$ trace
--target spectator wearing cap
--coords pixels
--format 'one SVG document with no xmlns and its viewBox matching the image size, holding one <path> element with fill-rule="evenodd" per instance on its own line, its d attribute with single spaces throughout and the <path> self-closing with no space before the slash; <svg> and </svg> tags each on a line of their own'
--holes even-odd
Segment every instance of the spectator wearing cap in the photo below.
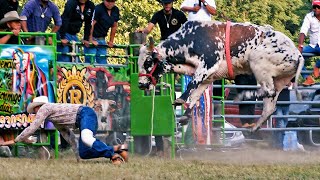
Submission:
<svg viewBox="0 0 320 180">
<path fill-rule="evenodd" d="M 0 20 L 0 26 L 7 29 L 5 31 L 14 33 L 5 35 L 7 34 L 0 35 L 0 44 L 19 44 L 19 41 L 18 36 L 21 30 L 21 21 L 26 20 L 26 17 L 18 15 L 17 11 L 11 11 L 7 13 L 3 16 L 5 17 Z"/>
<path fill-rule="evenodd" d="M 85 54 L 96 54 L 96 62 L 100 64 L 107 64 L 106 57 L 100 57 L 100 55 L 106 55 L 107 53 L 106 46 L 100 46 L 103 45 L 108 45 L 108 47 L 113 47 L 114 39 L 118 25 L 118 22 L 120 18 L 119 10 L 117 6 L 115 6 L 115 1 L 117 0 L 105 0 L 100 4 L 95 7 L 95 9 L 93 17 L 92 25 L 89 38 L 90 42 L 96 47 L 88 47 L 90 48 L 85 47 L 84 50 Z M 111 29 L 110 36 L 108 43 L 106 43 L 106 37 L 109 30 L 110 29 Z M 91 62 L 91 56 L 86 56 L 86 62 L 89 63 Z"/>
<path fill-rule="evenodd" d="M 174 8 L 173 7 L 173 1 L 175 0 L 160 0 L 159 2 L 163 5 L 163 9 L 157 12 L 153 15 L 146 28 L 142 29 L 143 30 L 139 29 L 138 32 L 142 32 L 148 34 L 151 32 L 155 25 L 156 24 L 158 23 L 160 29 L 161 35 L 161 40 L 168 38 L 168 36 L 172 34 L 178 30 L 181 26 L 183 24 L 187 21 L 187 19 L 184 13 Z"/>
<path fill-rule="evenodd" d="M 320 18 L 320 0 L 313 0 L 312 3 L 312 12 L 309 12 L 305 17 L 303 23 L 301 27 L 300 33 L 298 41 L 299 43 L 298 48 L 301 53 L 313 53 L 317 55 L 320 55 L 320 46 L 319 48 L 320 40 L 320 22 L 319 24 Z M 320 61 L 318 60 L 315 65 L 312 74 L 304 78 L 307 78 L 303 84 L 303 85 L 308 86 L 315 84 L 315 82 L 314 78 L 318 78 L 319 76 Z M 304 46 L 304 41 L 307 35 L 309 35 L 309 38 L 310 42 L 308 45 Z"/>
<path fill-rule="evenodd" d="M 178 30 L 187 20 L 185 14 L 181 11 L 174 8 L 173 7 L 173 1 L 175 0 L 160 0 L 159 2 L 162 4 L 163 8 L 162 10 L 156 12 L 152 17 L 147 26 L 143 29 L 138 29 L 137 32 L 140 32 L 148 34 L 153 30 L 154 26 L 158 23 L 160 29 L 161 35 L 161 40 L 165 40 L 166 39 L 172 34 Z M 164 148 L 162 136 L 155 136 L 155 140 L 157 149 L 157 154 L 160 156 L 164 156 L 164 151 L 163 153 Z"/>
<path fill-rule="evenodd" d="M 52 29 L 51 33 L 56 33 L 59 29 L 62 24 L 62 21 L 58 7 L 52 2 L 49 0 L 29 0 L 25 5 L 22 11 L 21 15 L 27 17 L 27 21 L 22 21 L 22 28 L 24 32 L 45 32 L 48 28 L 51 22 L 51 18 L 52 20 L 53 18 L 55 26 Z M 50 38 L 48 43 L 52 44 L 52 39 Z"/>
<path fill-rule="evenodd" d="M 19 4 L 18 0 L 1 0 L 0 3 L 0 19 L 4 18 L 4 14 L 5 14 L 10 11 L 17 11 Z"/>
<path fill-rule="evenodd" d="M 181 7 L 181 10 L 185 12 L 188 12 L 188 20 L 191 21 L 211 21 L 211 17 L 216 14 L 216 5 L 214 0 L 184 0 L 180 7 Z"/>
<path fill-rule="evenodd" d="M 61 17 L 62 19 L 62 25 L 59 30 L 57 35 L 58 39 L 61 39 L 62 46 L 57 46 L 57 51 L 63 54 L 70 52 L 70 48 L 66 45 L 71 41 L 79 42 L 77 35 L 80 31 L 80 30 L 84 22 L 84 29 L 83 44 L 87 47 L 89 47 L 89 38 L 91 27 L 91 22 L 93 14 L 95 7 L 94 3 L 89 0 L 68 0 L 65 6 L 64 12 L 63 12 Z M 65 55 L 58 55 L 58 61 L 65 62 L 70 62 L 71 58 Z"/>
</svg>

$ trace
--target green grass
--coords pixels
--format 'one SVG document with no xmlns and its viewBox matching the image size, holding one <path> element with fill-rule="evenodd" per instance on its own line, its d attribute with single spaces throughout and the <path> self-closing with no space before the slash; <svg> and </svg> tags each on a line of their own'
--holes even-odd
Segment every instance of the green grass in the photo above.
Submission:
<svg viewBox="0 0 320 180">
<path fill-rule="evenodd" d="M 280 153 L 281 156 L 287 154 L 289 159 L 282 161 L 273 161 L 271 156 L 270 162 L 258 157 L 261 161 L 256 161 L 257 152 L 247 151 L 241 151 L 237 152 L 217 152 L 199 153 L 188 156 L 183 160 L 177 159 L 177 160 L 154 158 L 138 157 L 136 156 L 131 158 L 129 163 L 118 166 L 112 165 L 107 159 L 83 160 L 79 163 L 72 157 L 63 157 L 57 160 L 53 159 L 48 160 L 17 158 L 2 158 L 0 161 L 1 170 L 0 179 L 91 179 L 184 179 L 254 179 L 320 179 L 320 172 L 319 159 L 316 152 L 311 154 L 305 153 L 280 152 L 276 151 L 266 154 L 268 156 L 275 153 Z M 235 160 L 227 159 L 235 154 L 239 155 Z M 247 162 L 248 153 L 253 155 Z M 299 159 L 296 161 L 290 161 L 291 158 Z M 225 159 L 221 158 L 224 153 Z M 295 158 L 298 155 L 300 159 Z M 301 161 L 301 159 L 306 159 L 305 161 Z"/>
</svg>

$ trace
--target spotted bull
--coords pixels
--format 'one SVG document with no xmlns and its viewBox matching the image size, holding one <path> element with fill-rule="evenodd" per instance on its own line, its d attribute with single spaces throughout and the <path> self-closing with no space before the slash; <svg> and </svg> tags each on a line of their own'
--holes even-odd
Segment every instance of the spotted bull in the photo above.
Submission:
<svg viewBox="0 0 320 180">
<path fill-rule="evenodd" d="M 139 71 L 139 89 L 151 89 L 159 80 L 164 73 L 172 72 L 190 75 L 194 78 L 188 85 L 186 91 L 173 103 L 176 105 L 184 104 L 189 97 L 190 103 L 186 112 L 187 115 L 203 92 L 213 81 L 224 78 L 233 79 L 229 76 L 225 50 L 226 28 L 226 23 L 218 22 L 206 22 L 188 21 L 179 30 L 170 36 L 155 47 L 152 43 L 141 47 L 138 61 Z M 291 79 L 296 76 L 295 90 L 298 95 L 297 87 L 298 75 L 300 74 L 304 61 L 303 57 L 294 44 L 287 36 L 280 32 L 274 30 L 269 26 L 259 26 L 247 23 L 231 23 L 230 32 L 230 51 L 232 68 L 235 76 L 241 74 L 254 74 L 258 83 L 262 86 L 256 91 L 241 95 L 249 95 L 263 98 L 263 112 L 256 125 L 251 131 L 256 131 L 270 116 L 274 112 L 277 99 L 279 94 L 284 87 L 289 84 Z"/>
</svg>

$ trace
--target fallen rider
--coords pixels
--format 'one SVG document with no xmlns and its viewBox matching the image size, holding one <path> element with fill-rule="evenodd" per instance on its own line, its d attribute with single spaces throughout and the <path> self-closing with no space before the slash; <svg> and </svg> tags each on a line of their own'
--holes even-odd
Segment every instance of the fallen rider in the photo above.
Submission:
<svg viewBox="0 0 320 180">
<path fill-rule="evenodd" d="M 28 105 L 27 109 L 28 113 L 35 113 L 36 115 L 35 120 L 14 139 L 16 140 L 7 141 L 0 145 L 14 145 L 16 142 L 33 143 L 35 142 L 29 138 L 40 126 L 46 119 L 50 120 L 59 131 L 63 137 L 71 146 L 79 163 L 80 159 L 89 159 L 102 157 L 109 158 L 113 164 L 120 164 L 128 161 L 128 148 L 126 144 L 124 144 L 113 146 L 109 146 L 95 137 L 98 126 L 97 116 L 92 108 L 79 104 L 53 103 L 49 103 L 47 96 L 40 96 L 33 99 L 33 102 Z M 78 149 L 75 136 L 71 128 L 75 129 L 80 128 L 80 135 Z"/>
</svg>

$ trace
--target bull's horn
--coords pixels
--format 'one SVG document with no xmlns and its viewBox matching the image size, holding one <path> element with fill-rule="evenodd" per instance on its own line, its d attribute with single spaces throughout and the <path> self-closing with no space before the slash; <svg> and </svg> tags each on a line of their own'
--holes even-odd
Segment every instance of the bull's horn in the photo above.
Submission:
<svg viewBox="0 0 320 180">
<path fill-rule="evenodd" d="M 153 51 L 154 47 L 154 41 L 153 37 L 150 36 L 149 39 L 149 46 L 148 47 L 149 51 Z"/>
</svg>

